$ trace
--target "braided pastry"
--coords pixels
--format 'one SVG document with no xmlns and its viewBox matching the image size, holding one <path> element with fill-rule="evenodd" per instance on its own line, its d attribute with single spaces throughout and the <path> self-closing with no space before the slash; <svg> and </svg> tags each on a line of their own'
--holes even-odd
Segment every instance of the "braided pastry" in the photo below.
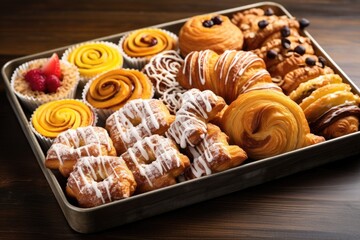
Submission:
<svg viewBox="0 0 360 240">
<path fill-rule="evenodd" d="M 192 52 L 186 56 L 183 66 L 177 77 L 180 85 L 187 89 L 196 88 L 202 90 L 211 89 L 215 94 L 224 98 L 227 103 L 231 103 L 233 101 L 248 88 L 254 84 L 260 82 L 272 82 L 270 75 L 266 70 L 265 62 L 255 54 L 251 52 L 228 50 L 219 56 L 214 52 L 210 50 L 204 50 L 206 51 Z"/>
<path fill-rule="evenodd" d="M 327 139 L 341 136 L 358 130 L 360 114 L 360 107 L 359 109 L 360 100 L 359 96 L 351 92 L 351 86 L 342 82 L 342 80 L 340 76 L 336 74 L 326 74 L 302 83 L 293 91 L 288 95 L 292 100 L 296 101 L 303 110 L 313 132 L 323 136 Z"/>
<path fill-rule="evenodd" d="M 277 91 L 271 91 L 264 89 L 259 90 L 250 91 L 241 95 L 233 102 L 229 106 L 223 115 L 222 122 L 222 128 L 226 134 L 230 137 L 230 142 L 238 145 L 243 148 L 251 159 L 260 159 L 273 156 L 310 145 L 324 140 L 323 138 L 310 133 L 310 128 L 303 112 L 297 104 L 282 93 Z"/>
<path fill-rule="evenodd" d="M 163 101 L 168 108 L 171 113 L 175 113 L 180 108 L 181 102 L 181 96 L 186 90 L 180 86 L 176 79 L 176 75 L 177 75 L 180 68 L 184 61 L 177 52 L 173 50 L 168 50 L 170 51 L 165 51 L 151 58 L 148 64 L 146 64 L 142 71 L 147 75 L 153 84 L 155 88 L 155 94 L 159 99 Z"/>
<path fill-rule="evenodd" d="M 179 152 L 174 142 L 169 139 L 156 134 L 138 141 L 124 153 L 120 157 L 124 160 L 134 176 L 137 183 L 137 187 L 136 192 L 140 193 L 142 192 L 146 192 L 175 184 L 177 182 L 176 178 L 183 173 L 186 168 L 189 167 L 190 162 L 187 157 Z"/>
<path fill-rule="evenodd" d="M 79 158 L 86 156 L 103 156 L 107 155 L 112 156 L 116 156 L 116 151 L 110 138 L 105 128 L 89 126 L 87 127 L 80 127 L 76 129 L 70 129 L 60 134 L 54 139 L 53 143 L 47 152 L 45 160 L 45 167 L 52 169 L 58 169 L 63 176 L 67 177 L 73 169 L 73 167 Z"/>
<path fill-rule="evenodd" d="M 106 128 L 108 131 L 116 149 L 118 154 L 121 154 L 125 152 L 127 148 L 131 147 L 135 142 L 139 141 L 145 137 L 155 134 L 161 135 L 165 133 L 173 121 L 175 117 L 169 113 L 168 109 L 160 100 L 152 99 L 136 99 L 128 102 L 121 108 L 108 117 L 106 121 Z"/>
<path fill-rule="evenodd" d="M 190 168 L 186 169 L 184 174 L 186 179 L 190 179 L 197 178 L 226 170 L 237 166 L 244 162 L 247 158 L 247 154 L 239 146 L 235 145 L 228 145 L 228 137 L 225 133 L 221 131 L 219 127 L 213 124 L 209 123 L 207 125 L 207 132 L 205 136 L 200 143 L 193 147 L 187 145 L 186 151 L 188 156 L 192 157 L 193 161 Z"/>
<path fill-rule="evenodd" d="M 210 49 L 219 54 L 223 53 L 226 50 L 238 50 L 242 49 L 243 45 L 243 36 L 242 31 L 232 24 L 228 17 L 223 15 L 209 14 L 207 15 L 203 15 L 195 16 L 191 18 L 184 24 L 180 30 L 179 35 L 179 46 L 181 55 L 184 57 L 188 54 L 193 51 L 200 51 Z"/>
<path fill-rule="evenodd" d="M 217 96 L 209 90 L 201 91 L 196 88 L 189 90 L 183 94 L 181 107 L 176 114 L 175 120 L 170 126 L 166 134 L 166 135 L 172 139 L 184 149 L 187 145 L 193 146 L 197 145 L 205 136 L 206 132 L 207 132 L 206 123 L 210 121 L 215 118 L 220 111 L 224 108 L 226 104 L 222 98 Z"/>
<path fill-rule="evenodd" d="M 130 197 L 134 192 L 136 187 L 136 183 L 132 173 L 121 158 L 112 156 L 106 156 L 96 157 L 91 156 L 91 157 L 81 157 L 74 167 L 74 171 L 70 175 L 67 181 L 66 192 L 69 196 L 77 199 L 79 206 L 84 207 L 93 207 L 114 201 Z"/>
</svg>

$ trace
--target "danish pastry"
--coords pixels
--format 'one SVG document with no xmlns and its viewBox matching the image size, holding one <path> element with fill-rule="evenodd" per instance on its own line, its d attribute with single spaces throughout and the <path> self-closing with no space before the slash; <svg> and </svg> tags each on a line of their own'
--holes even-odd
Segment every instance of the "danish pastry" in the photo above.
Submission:
<svg viewBox="0 0 360 240">
<path fill-rule="evenodd" d="M 196 88 L 189 90 L 183 94 L 181 107 L 177 113 L 176 112 L 175 120 L 170 126 L 166 133 L 166 135 L 175 141 L 181 148 L 185 148 L 187 145 L 194 146 L 196 145 L 204 138 L 207 131 L 206 124 L 208 122 L 215 118 L 220 111 L 225 107 L 226 103 L 222 98 L 217 96 L 209 90 L 201 91 Z"/>
<path fill-rule="evenodd" d="M 184 61 L 177 52 L 173 50 L 169 50 L 156 55 L 150 59 L 149 63 L 145 65 L 142 71 L 147 75 L 153 84 L 155 88 L 155 94 L 159 99 L 163 101 L 168 108 L 171 113 L 175 114 L 180 107 L 181 103 L 181 98 L 182 94 L 186 91 L 183 87 L 181 87 L 176 79 L 179 70 Z"/>
<path fill-rule="evenodd" d="M 106 127 L 113 142 L 118 154 L 122 154 L 123 153 L 136 142 L 141 140 L 145 137 L 155 134 L 163 135 L 167 130 L 175 118 L 169 111 L 161 100 L 153 99 L 136 99 L 128 102 L 121 108 L 109 116 L 106 122 Z"/>
<path fill-rule="evenodd" d="M 223 114 L 222 123 L 222 129 L 229 137 L 231 142 L 243 148 L 250 158 L 255 160 L 273 156 L 310 145 L 319 142 L 324 141 L 324 138 L 311 134 L 309 126 L 305 116 L 301 108 L 292 100 L 281 92 L 262 89 L 263 90 L 250 91 L 241 95 L 233 102 L 229 106 Z"/>
<path fill-rule="evenodd" d="M 137 187 L 136 192 L 139 193 L 146 192 L 175 184 L 179 175 L 183 173 L 190 163 L 189 159 L 178 151 L 177 147 L 173 141 L 165 137 L 155 134 L 136 142 L 136 143 L 120 156 L 125 162 L 132 172 L 137 183 Z"/>
<path fill-rule="evenodd" d="M 226 50 L 223 54 L 219 55 L 210 50 L 204 50 L 206 51 L 192 52 L 187 55 L 181 70 L 176 78 L 185 89 L 196 88 L 203 90 L 209 89 L 217 95 L 222 96 L 229 105 L 233 101 L 248 88 L 259 82 L 273 82 L 266 68 L 264 61 L 255 54 L 251 52 L 230 50 Z"/>
<path fill-rule="evenodd" d="M 195 16 L 191 18 L 184 24 L 180 30 L 179 35 L 179 42 L 180 54 L 184 57 L 188 54 L 193 51 L 200 51 L 210 49 L 219 54 L 221 54 L 226 50 L 241 50 L 243 46 L 243 36 L 242 31 L 233 24 L 227 16 L 221 15 L 211 14 L 206 15 L 201 15 Z"/>
<path fill-rule="evenodd" d="M 70 129 L 60 134 L 54 139 L 53 143 L 47 152 L 45 160 L 45 166 L 50 169 L 58 169 L 63 176 L 67 177 L 73 169 L 73 167 L 79 158 L 86 156 L 116 156 L 116 151 L 110 138 L 105 128 L 89 126 L 87 127 L 80 127 L 76 129 Z"/>
<path fill-rule="evenodd" d="M 207 132 L 205 136 L 200 143 L 193 147 L 187 145 L 186 151 L 188 156 L 192 159 L 191 167 L 186 169 L 184 175 L 186 179 L 190 179 L 197 178 L 226 170 L 237 166 L 244 162 L 247 158 L 247 155 L 243 149 L 236 145 L 228 145 L 228 137 L 225 133 L 221 131 L 219 127 L 213 124 L 209 123 L 207 125 Z"/>
<path fill-rule="evenodd" d="M 114 201 L 130 197 L 135 192 L 136 186 L 136 182 L 132 173 L 128 168 L 124 161 L 121 158 L 112 156 L 100 156 L 96 157 L 93 156 L 89 157 L 81 157 L 74 167 L 74 171 L 70 175 L 67 181 L 66 192 L 69 196 L 77 199 L 79 206 L 88 208 L 97 206 Z"/>
</svg>

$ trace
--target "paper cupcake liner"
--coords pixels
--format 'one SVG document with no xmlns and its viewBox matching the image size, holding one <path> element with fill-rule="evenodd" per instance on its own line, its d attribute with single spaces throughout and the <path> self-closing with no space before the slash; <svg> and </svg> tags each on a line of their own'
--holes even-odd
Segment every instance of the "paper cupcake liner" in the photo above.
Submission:
<svg viewBox="0 0 360 240">
<path fill-rule="evenodd" d="M 64 53 L 61 58 L 64 61 L 69 62 L 68 59 L 69 54 L 75 49 L 81 46 L 88 44 L 104 44 L 108 46 L 117 50 L 121 56 L 123 58 L 123 56 L 120 50 L 119 46 L 114 43 L 106 41 L 87 41 L 89 42 L 85 42 L 74 45 L 68 48 Z M 83 88 L 89 80 L 102 73 L 100 72 L 92 75 L 86 76 L 88 75 L 82 75 L 80 72 L 80 79 L 79 88 Z M 124 63 L 124 59 L 123 59 L 122 64 L 117 67 L 122 68 Z"/>
<path fill-rule="evenodd" d="M 35 109 L 32 114 L 29 121 L 29 126 L 30 128 L 37 138 L 41 146 L 46 150 L 50 148 L 55 138 L 51 138 L 44 136 L 37 131 L 33 125 L 32 122 L 33 115 L 36 110 L 37 109 Z M 94 120 L 92 126 L 97 126 L 98 120 L 98 116 L 94 108 L 86 102 L 83 101 L 78 99 L 70 99 L 73 100 L 79 101 L 86 104 L 91 110 L 93 114 Z"/>
<path fill-rule="evenodd" d="M 15 81 L 19 76 L 21 73 L 27 71 L 29 68 L 29 66 L 38 61 L 46 61 L 47 59 L 48 58 L 44 58 L 40 59 L 36 59 L 25 63 L 16 68 L 11 77 L 11 87 L 13 91 L 22 103 L 28 110 L 33 111 L 38 107 L 43 104 L 52 101 L 64 99 L 68 99 L 75 98 L 79 81 L 80 79 L 79 73 L 80 72 L 76 71 L 75 76 L 75 80 L 73 85 L 67 92 L 62 95 L 48 94 L 42 95 L 43 99 L 40 99 L 34 96 L 31 96 L 23 94 L 15 90 Z M 67 62 L 60 60 L 62 65 L 63 64 L 70 66 L 71 64 Z"/>
<path fill-rule="evenodd" d="M 125 62 L 129 67 L 134 68 L 138 70 L 140 70 L 149 62 L 150 58 L 146 57 L 131 57 L 125 53 L 122 46 L 124 41 L 132 32 L 130 32 L 122 37 L 120 40 L 118 46 L 119 44 L 120 51 L 122 55 L 124 58 Z M 167 34 L 172 38 L 175 39 L 176 45 L 176 49 L 172 49 L 177 51 L 179 51 L 178 46 L 178 36 L 175 34 L 169 31 L 163 29 L 157 28 L 155 28 Z M 149 29 L 155 29 L 153 28 L 144 28 L 144 30 Z"/>
<path fill-rule="evenodd" d="M 89 81 L 88 82 L 83 89 L 82 94 L 82 101 L 86 103 L 94 108 L 99 118 L 99 124 L 100 126 L 104 126 L 107 118 L 113 113 L 117 110 L 108 109 L 104 108 L 97 108 L 93 106 L 87 101 L 86 96 L 87 92 L 88 92 L 91 85 L 94 80 L 102 75 L 108 73 L 106 72 L 103 73 L 98 75 L 94 77 Z M 155 89 L 153 85 L 152 90 L 151 97 L 149 98 L 153 98 L 155 93 Z M 127 68 L 126 70 L 134 70 L 139 71 L 138 69 Z M 151 83 L 150 79 L 149 80 Z"/>
</svg>

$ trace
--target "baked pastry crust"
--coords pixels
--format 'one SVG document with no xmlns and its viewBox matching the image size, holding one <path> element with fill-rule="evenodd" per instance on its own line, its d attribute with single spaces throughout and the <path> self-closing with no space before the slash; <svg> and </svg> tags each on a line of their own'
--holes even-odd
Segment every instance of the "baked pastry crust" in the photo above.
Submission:
<svg viewBox="0 0 360 240">
<path fill-rule="evenodd" d="M 214 14 L 207 14 L 205 15 L 198 15 L 191 18 L 184 24 L 180 30 L 179 35 L 179 43 L 180 53 L 183 57 L 187 56 L 190 52 L 195 51 L 199 51 L 203 50 L 210 49 L 219 54 L 223 53 L 226 50 L 241 50 L 243 46 L 243 36 L 242 31 L 233 24 L 227 16 Z M 221 24 L 215 24 L 210 27 L 206 27 L 203 25 L 204 21 L 210 20 L 215 17 L 219 17 L 221 20 Z"/>
</svg>

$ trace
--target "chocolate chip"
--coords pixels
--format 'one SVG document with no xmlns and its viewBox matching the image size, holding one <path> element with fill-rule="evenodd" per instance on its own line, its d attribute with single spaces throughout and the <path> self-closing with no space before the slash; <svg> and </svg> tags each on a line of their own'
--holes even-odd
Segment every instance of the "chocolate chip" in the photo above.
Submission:
<svg viewBox="0 0 360 240">
<path fill-rule="evenodd" d="M 212 20 L 205 20 L 202 24 L 204 27 L 211 28 L 214 24 Z"/>
<path fill-rule="evenodd" d="M 155 46 L 158 42 L 156 38 L 152 38 L 150 41 L 150 46 Z"/>
<path fill-rule="evenodd" d="M 272 8 L 267 8 L 264 13 L 265 16 L 270 16 L 274 15 L 274 12 Z"/>
<path fill-rule="evenodd" d="M 157 39 L 147 35 L 142 37 L 141 37 L 140 41 L 146 44 L 149 44 L 149 46 L 153 46 L 157 44 L 158 43 Z"/>
<path fill-rule="evenodd" d="M 320 56 L 319 55 L 318 59 L 322 66 L 323 69 L 326 65 L 327 61 L 324 57 Z"/>
<path fill-rule="evenodd" d="M 221 25 L 222 21 L 220 16 L 216 16 L 211 19 L 215 25 Z"/>
<path fill-rule="evenodd" d="M 316 64 L 316 60 L 315 59 L 311 57 L 307 57 L 305 60 L 305 63 L 310 66 L 314 66 Z"/>
<path fill-rule="evenodd" d="M 303 29 L 309 26 L 310 25 L 310 21 L 304 18 L 300 20 L 299 19 L 300 28 Z"/>
<path fill-rule="evenodd" d="M 290 28 L 288 26 L 284 26 L 280 31 L 281 32 L 281 36 L 284 37 L 288 37 L 290 34 Z"/>
<path fill-rule="evenodd" d="M 278 53 L 274 50 L 270 50 L 268 51 L 266 57 L 267 55 L 267 58 L 271 59 L 275 59 Z"/>
<path fill-rule="evenodd" d="M 290 48 L 291 44 L 290 40 L 286 38 L 282 38 L 281 41 L 281 45 L 282 43 L 283 48 L 288 49 Z"/>
<path fill-rule="evenodd" d="M 258 22 L 258 27 L 261 29 L 265 28 L 269 23 L 267 22 L 269 21 L 263 20 L 262 20 Z"/>
<path fill-rule="evenodd" d="M 295 52 L 301 55 L 304 55 L 306 51 L 305 47 L 301 45 L 299 45 L 295 47 L 294 52 Z"/>
</svg>

